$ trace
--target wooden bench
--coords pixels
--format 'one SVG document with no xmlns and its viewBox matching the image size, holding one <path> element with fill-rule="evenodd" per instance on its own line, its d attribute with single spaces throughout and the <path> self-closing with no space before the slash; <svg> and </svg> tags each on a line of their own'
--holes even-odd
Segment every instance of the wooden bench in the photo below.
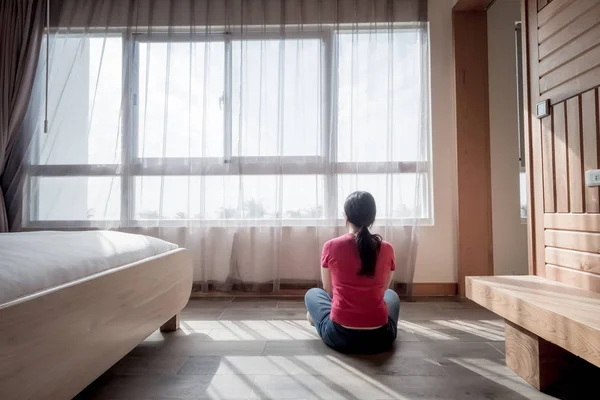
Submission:
<svg viewBox="0 0 600 400">
<path fill-rule="evenodd" d="M 466 277 L 466 294 L 468 298 L 497 314 L 505 319 L 506 361 L 507 366 L 540 391 L 547 391 L 553 383 L 565 376 L 577 376 L 581 370 L 600 370 L 590 365 L 600 367 L 600 293 L 591 292 L 536 276 L 499 276 L 495 277 Z"/>
</svg>

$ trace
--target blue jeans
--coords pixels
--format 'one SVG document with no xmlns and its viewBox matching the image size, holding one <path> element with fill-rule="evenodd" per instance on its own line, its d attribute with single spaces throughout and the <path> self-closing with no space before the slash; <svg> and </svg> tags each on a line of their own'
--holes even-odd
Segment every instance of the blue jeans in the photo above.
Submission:
<svg viewBox="0 0 600 400">
<path fill-rule="evenodd" d="M 397 336 L 397 327 L 399 316 L 400 301 L 398 295 L 390 289 L 386 290 L 384 298 L 388 311 L 388 323 L 380 328 L 371 330 L 359 330 L 346 328 L 330 320 L 332 299 L 323 289 L 313 288 L 308 291 L 305 296 L 305 303 L 308 311 L 314 322 L 316 330 L 326 345 L 341 352 L 359 354 L 370 354 L 385 351 L 391 347 Z"/>
</svg>

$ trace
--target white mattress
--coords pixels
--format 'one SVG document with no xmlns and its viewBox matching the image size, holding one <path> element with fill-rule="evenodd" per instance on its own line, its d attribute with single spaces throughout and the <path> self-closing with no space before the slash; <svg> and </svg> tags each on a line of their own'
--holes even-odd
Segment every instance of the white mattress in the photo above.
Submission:
<svg viewBox="0 0 600 400">
<path fill-rule="evenodd" d="M 108 231 L 87 231 L 83 232 L 38 232 L 16 233 L 0 233 L 0 305 L 31 294 L 114 268 L 122 266 L 175 249 L 177 245 L 152 237 Z"/>
</svg>

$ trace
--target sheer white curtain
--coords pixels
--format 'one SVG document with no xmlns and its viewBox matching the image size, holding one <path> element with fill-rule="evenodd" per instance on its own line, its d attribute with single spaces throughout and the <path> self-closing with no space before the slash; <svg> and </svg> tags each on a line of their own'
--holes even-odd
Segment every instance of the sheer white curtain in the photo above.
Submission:
<svg viewBox="0 0 600 400">
<path fill-rule="evenodd" d="M 285 288 L 318 284 L 320 250 L 326 240 L 345 232 L 342 205 L 347 195 L 356 190 L 367 190 L 376 197 L 378 208 L 375 230 L 395 246 L 398 268 L 395 280 L 409 293 L 414 271 L 419 225 L 432 223 L 430 164 L 428 38 L 425 0 L 260 0 L 84 1 L 64 0 L 51 9 L 52 22 L 49 36 L 48 133 L 43 132 L 44 83 L 43 60 L 28 117 L 39 122 L 27 158 L 27 178 L 23 200 L 25 229 L 78 228 L 116 229 L 160 237 L 188 248 L 194 254 L 197 289 L 279 291 Z"/>
</svg>

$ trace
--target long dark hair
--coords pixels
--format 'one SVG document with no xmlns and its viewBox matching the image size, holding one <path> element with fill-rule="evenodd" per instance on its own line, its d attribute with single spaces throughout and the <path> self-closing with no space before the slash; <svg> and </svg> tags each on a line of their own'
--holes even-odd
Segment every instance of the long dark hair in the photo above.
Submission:
<svg viewBox="0 0 600 400">
<path fill-rule="evenodd" d="M 348 222 L 352 224 L 358 230 L 356 234 L 356 242 L 361 261 L 361 268 L 358 275 L 371 277 L 375 275 L 375 270 L 377 258 L 381 245 L 382 239 L 380 235 L 370 233 L 369 229 L 375 221 L 376 213 L 376 205 L 375 200 L 370 193 L 362 191 L 358 191 L 349 195 L 346 200 L 344 206 L 344 211 Z"/>
</svg>

